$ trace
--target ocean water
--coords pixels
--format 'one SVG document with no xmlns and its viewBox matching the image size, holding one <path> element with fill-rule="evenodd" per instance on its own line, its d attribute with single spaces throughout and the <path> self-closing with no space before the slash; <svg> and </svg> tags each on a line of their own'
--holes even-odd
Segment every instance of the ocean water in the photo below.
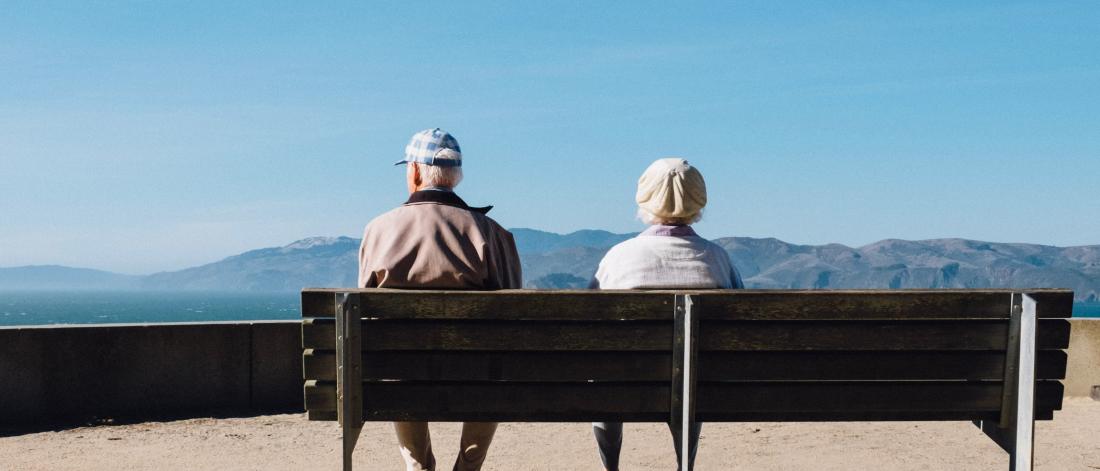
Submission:
<svg viewBox="0 0 1100 471">
<path fill-rule="evenodd" d="M 294 320 L 300 318 L 300 298 L 298 293 L 222 293 L 200 292 L 125 292 L 75 291 L 63 292 L 41 291 L 0 291 L 0 326 L 28 325 L 162 322 L 226 321 L 243 320 Z M 1074 307 L 1074 317 L 1100 317 L 1100 303 L 1076 303 Z"/>
<path fill-rule="evenodd" d="M 1073 317 L 1087 317 L 1100 318 L 1100 303 L 1074 303 Z"/>
<path fill-rule="evenodd" d="M 24 325 L 121 323 L 296 319 L 300 319 L 300 296 L 296 293 L 271 293 L 151 292 L 78 291 L 59 292 L 46 291 L 0 291 L 0 326 Z"/>
</svg>

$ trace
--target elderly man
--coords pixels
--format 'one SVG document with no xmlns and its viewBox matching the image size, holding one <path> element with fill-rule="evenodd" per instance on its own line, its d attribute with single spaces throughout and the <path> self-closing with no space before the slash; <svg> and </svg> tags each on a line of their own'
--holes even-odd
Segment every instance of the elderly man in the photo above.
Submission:
<svg viewBox="0 0 1100 471">
<path fill-rule="evenodd" d="M 521 288 L 521 267 L 513 236 L 485 214 L 491 207 L 470 207 L 452 191 L 462 178 L 462 155 L 458 144 L 453 136 L 437 128 L 416 133 L 405 150 L 405 158 L 397 163 L 406 165 L 406 180 L 410 196 L 403 205 L 375 218 L 366 226 L 360 250 L 358 287 L 483 290 Z M 436 469 L 427 422 L 396 422 L 395 427 L 407 471 L 431 471 Z M 496 429 L 497 423 L 465 423 L 462 430 L 460 448 L 453 470 L 480 470 Z"/>
</svg>

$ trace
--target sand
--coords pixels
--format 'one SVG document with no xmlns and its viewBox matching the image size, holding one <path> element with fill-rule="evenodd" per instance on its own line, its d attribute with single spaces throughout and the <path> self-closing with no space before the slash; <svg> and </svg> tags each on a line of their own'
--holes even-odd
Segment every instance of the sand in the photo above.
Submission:
<svg viewBox="0 0 1100 471">
<path fill-rule="evenodd" d="M 222 419 L 203 419 L 89 427 L 0 437 L 0 470 L 286 470 L 339 469 L 338 429 L 334 422 L 309 422 L 298 414 Z M 696 470 L 1007 470 L 1007 455 L 968 422 L 896 422 L 892 423 L 756 423 L 708 424 L 704 427 Z M 587 424 L 502 424 L 491 448 L 485 470 L 600 470 L 599 461 Z M 1100 403 L 1086 398 L 1070 398 L 1053 421 L 1037 423 L 1036 469 L 1053 471 L 1100 470 Z M 627 424 L 623 452 L 624 470 L 674 470 L 674 457 L 667 429 L 663 424 Z M 374 423 L 366 425 L 355 455 L 357 470 L 403 470 L 390 424 Z M 458 424 L 433 424 L 434 445 L 441 470 L 449 469 L 457 446 Z"/>
</svg>

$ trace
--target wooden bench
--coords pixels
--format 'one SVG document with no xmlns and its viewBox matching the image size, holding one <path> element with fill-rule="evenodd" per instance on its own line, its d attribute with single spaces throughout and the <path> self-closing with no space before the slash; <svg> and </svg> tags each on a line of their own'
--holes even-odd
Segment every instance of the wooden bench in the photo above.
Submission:
<svg viewBox="0 0 1100 471">
<path fill-rule="evenodd" d="M 1034 420 L 1050 420 L 1061 407 L 1069 332 L 1073 293 L 1066 290 L 716 291 L 502 291 L 488 292 L 306 289 L 302 293 L 305 405 L 310 420 L 339 420 L 343 430 L 343 469 L 351 470 L 351 454 L 364 421 L 635 422 L 672 422 L 677 446 L 685 450 L 684 432 L 695 422 L 768 421 L 973 421 L 1010 454 L 1010 470 L 1031 470 Z"/>
</svg>

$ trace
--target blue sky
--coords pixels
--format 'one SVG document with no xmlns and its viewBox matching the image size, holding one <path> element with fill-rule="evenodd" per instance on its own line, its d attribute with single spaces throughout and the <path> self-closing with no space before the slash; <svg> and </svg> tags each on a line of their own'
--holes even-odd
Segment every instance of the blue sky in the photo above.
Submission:
<svg viewBox="0 0 1100 471">
<path fill-rule="evenodd" d="M 200 2 L 4 2 L 0 10 L 0 266 L 52 263 L 138 273 L 177 269 L 312 235 L 359 235 L 363 223 L 405 200 L 403 169 L 392 166 L 413 131 L 438 126 L 454 133 L 464 148 L 466 179 L 458 191 L 472 204 L 495 204 L 493 215 L 502 225 L 566 232 L 584 228 L 637 231 L 632 194 L 637 177 L 654 158 L 682 155 L 704 172 L 711 195 L 705 218 L 696 228 L 705 236 L 775 237 L 797 243 L 861 245 L 885 238 L 920 239 L 950 237 L 1060 245 L 1100 244 L 1100 33 L 1100 4 L 1093 2 L 783 2 L 652 2 L 556 2 L 549 6 L 505 1 L 465 3 Z"/>
</svg>

